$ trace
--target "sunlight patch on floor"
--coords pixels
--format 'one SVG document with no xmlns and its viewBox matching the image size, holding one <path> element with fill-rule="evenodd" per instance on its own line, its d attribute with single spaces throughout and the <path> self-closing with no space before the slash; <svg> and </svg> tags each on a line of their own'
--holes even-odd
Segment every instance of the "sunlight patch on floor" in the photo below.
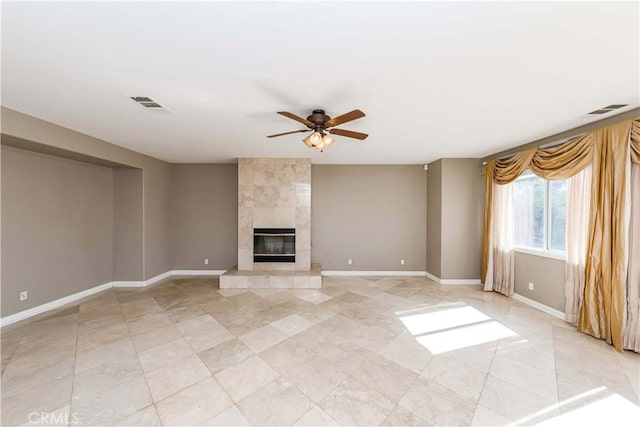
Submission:
<svg viewBox="0 0 640 427">
<path fill-rule="evenodd" d="M 504 338 L 516 336 L 517 334 L 473 307 L 463 303 L 456 303 L 396 313 L 408 331 L 416 338 L 416 340 L 434 355 L 486 343 Z"/>
<path fill-rule="evenodd" d="M 640 408 L 628 400 L 604 387 L 598 387 L 565 400 L 517 421 L 516 424 L 525 424 L 533 423 L 544 426 L 557 426 L 562 427 L 567 426 L 608 425 L 635 425 L 640 417 Z M 580 404 L 582 401 L 584 405 L 565 413 L 546 419 L 549 413 L 570 405 Z"/>
</svg>

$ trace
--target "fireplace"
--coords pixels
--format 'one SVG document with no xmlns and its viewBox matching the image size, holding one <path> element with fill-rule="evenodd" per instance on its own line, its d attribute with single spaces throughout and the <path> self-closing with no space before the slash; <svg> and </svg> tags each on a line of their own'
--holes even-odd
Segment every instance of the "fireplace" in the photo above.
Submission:
<svg viewBox="0 0 640 427">
<path fill-rule="evenodd" d="M 296 252 L 295 243 L 295 228 L 254 228 L 254 239 L 253 252 L 254 262 L 276 262 L 281 263 L 286 262 L 291 263 L 295 263 Z"/>
</svg>

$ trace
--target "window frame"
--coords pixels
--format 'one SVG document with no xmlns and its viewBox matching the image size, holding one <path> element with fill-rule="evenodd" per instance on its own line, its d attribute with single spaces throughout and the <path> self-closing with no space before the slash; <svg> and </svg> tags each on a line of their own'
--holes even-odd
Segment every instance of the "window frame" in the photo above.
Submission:
<svg viewBox="0 0 640 427">
<path fill-rule="evenodd" d="M 551 181 L 537 176 L 529 170 L 527 170 L 513 182 L 515 183 L 519 179 L 532 176 L 544 181 L 543 204 L 543 248 L 523 245 L 519 245 L 514 242 L 514 250 L 517 252 L 566 261 L 566 241 L 565 244 L 565 250 L 562 251 L 550 248 L 551 235 L 551 221 L 550 192 L 550 185 Z M 514 218 L 514 230 L 515 228 L 515 216 Z"/>
</svg>

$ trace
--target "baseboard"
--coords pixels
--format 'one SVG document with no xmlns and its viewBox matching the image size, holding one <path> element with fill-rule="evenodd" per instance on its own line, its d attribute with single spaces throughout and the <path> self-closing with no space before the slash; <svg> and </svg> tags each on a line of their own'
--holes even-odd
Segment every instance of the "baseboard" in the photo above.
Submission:
<svg viewBox="0 0 640 427">
<path fill-rule="evenodd" d="M 10 315 L 0 318 L 0 327 L 4 327 L 40 314 L 52 310 L 59 308 L 92 295 L 112 288 L 112 282 L 107 282 L 107 283 L 63 297 L 47 303 Z"/>
<path fill-rule="evenodd" d="M 518 294 L 515 294 L 511 297 L 518 301 L 535 308 L 562 320 L 565 320 L 565 313 L 553 308 L 541 303 Z"/>
<path fill-rule="evenodd" d="M 320 272 L 322 276 L 420 276 L 425 277 L 425 271 L 332 271 L 324 270 Z"/>
<path fill-rule="evenodd" d="M 441 285 L 480 285 L 482 280 L 478 279 L 442 279 L 426 271 L 426 277 L 437 283 Z"/>
<path fill-rule="evenodd" d="M 219 276 L 225 273 L 228 270 L 171 270 L 171 276 Z"/>
<path fill-rule="evenodd" d="M 113 281 L 58 299 L 26 310 L 7 316 L 0 318 L 0 328 L 40 314 L 80 300 L 88 296 L 113 288 L 140 288 L 149 286 L 174 276 L 219 276 L 227 270 L 171 270 L 143 281 Z"/>
</svg>

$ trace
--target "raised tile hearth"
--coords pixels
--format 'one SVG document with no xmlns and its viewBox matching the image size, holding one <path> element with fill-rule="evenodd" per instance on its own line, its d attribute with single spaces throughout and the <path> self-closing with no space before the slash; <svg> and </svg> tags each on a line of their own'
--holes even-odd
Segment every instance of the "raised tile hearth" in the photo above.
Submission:
<svg viewBox="0 0 640 427">
<path fill-rule="evenodd" d="M 320 266 L 319 264 L 312 264 L 311 270 L 307 271 L 260 270 L 246 271 L 240 271 L 235 267 L 229 270 L 220 276 L 220 289 L 241 289 L 245 288 L 280 289 L 292 288 L 301 289 L 320 289 L 322 280 Z"/>
</svg>

